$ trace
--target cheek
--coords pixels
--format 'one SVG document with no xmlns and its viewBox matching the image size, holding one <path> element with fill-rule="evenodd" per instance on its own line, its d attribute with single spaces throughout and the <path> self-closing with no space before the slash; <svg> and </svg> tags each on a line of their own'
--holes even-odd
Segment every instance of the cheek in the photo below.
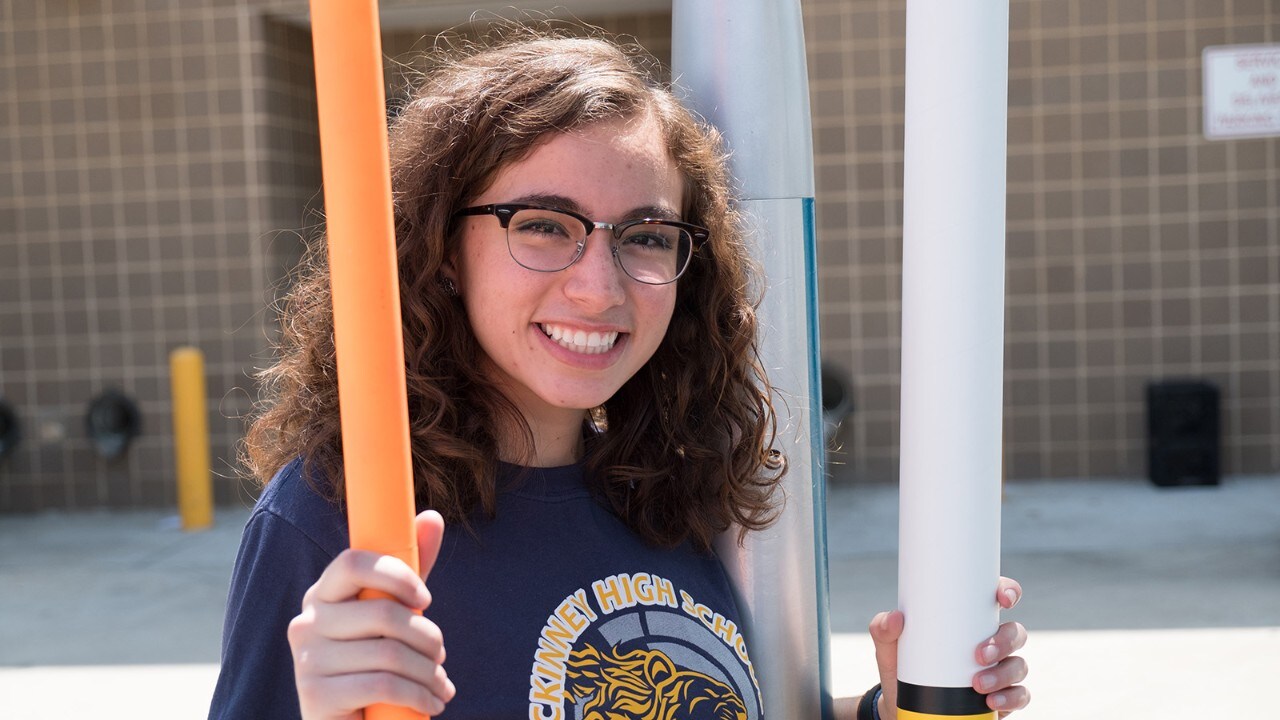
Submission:
<svg viewBox="0 0 1280 720">
<path fill-rule="evenodd" d="M 673 292 L 670 298 L 664 305 L 661 312 L 665 321 L 663 325 L 665 335 L 665 329 L 669 326 L 674 314 L 675 300 L 675 296 Z"/>
<path fill-rule="evenodd" d="M 649 318 L 654 336 L 653 341 L 655 348 L 665 335 L 673 317 L 676 296 L 673 288 L 647 299 L 639 305 L 646 318 Z"/>
</svg>

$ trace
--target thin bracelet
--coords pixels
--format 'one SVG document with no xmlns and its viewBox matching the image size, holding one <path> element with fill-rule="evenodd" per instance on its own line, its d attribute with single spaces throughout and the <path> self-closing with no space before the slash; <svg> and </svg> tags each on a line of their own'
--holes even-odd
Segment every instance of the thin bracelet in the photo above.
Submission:
<svg viewBox="0 0 1280 720">
<path fill-rule="evenodd" d="M 878 710 L 878 702 L 882 694 L 882 689 L 879 683 L 866 692 L 862 697 L 858 705 L 856 713 L 856 720 L 882 720 Z"/>
</svg>

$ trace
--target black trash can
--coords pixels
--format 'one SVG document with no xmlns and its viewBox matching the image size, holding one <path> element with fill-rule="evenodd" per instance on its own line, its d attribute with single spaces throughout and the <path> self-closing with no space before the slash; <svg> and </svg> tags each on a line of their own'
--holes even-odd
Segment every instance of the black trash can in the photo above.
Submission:
<svg viewBox="0 0 1280 720">
<path fill-rule="evenodd" d="M 1219 390 L 1204 380 L 1171 380 L 1150 383 L 1147 388 L 1148 468 L 1150 480 L 1159 487 L 1218 485 L 1220 480 L 1220 425 Z"/>
<path fill-rule="evenodd" d="M 821 362 L 820 377 L 824 440 L 829 446 L 844 420 L 854 412 L 853 388 L 847 372 L 837 366 Z"/>
<path fill-rule="evenodd" d="M 0 461 L 13 452 L 17 446 L 21 438 L 20 424 L 16 413 L 10 405 L 4 400 L 0 398 Z"/>
<path fill-rule="evenodd" d="M 87 436 L 100 457 L 107 459 L 113 459 L 124 455 L 133 439 L 140 434 L 141 414 L 136 405 L 130 398 L 117 390 L 109 389 L 100 394 L 92 400 L 86 412 L 85 419 Z"/>
</svg>

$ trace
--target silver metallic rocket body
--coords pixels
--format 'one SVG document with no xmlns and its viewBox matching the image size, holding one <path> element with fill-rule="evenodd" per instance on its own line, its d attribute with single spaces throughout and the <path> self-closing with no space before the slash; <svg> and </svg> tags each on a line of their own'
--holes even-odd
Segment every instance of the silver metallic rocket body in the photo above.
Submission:
<svg viewBox="0 0 1280 720">
<path fill-rule="evenodd" d="M 809 94 L 801 12 L 798 0 L 673 0 L 672 84 L 689 94 L 685 103 L 724 133 L 733 152 L 731 163 L 744 200 L 813 198 L 815 192 Z"/>
<path fill-rule="evenodd" d="M 784 514 L 772 528 L 750 535 L 741 547 L 734 532 L 722 537 L 716 548 L 737 590 L 768 718 L 830 718 L 825 530 L 825 497 L 816 300 L 816 258 L 813 215 L 814 178 L 806 60 L 799 0 L 674 0 L 673 9 L 672 81 L 688 107 L 716 126 L 726 139 L 748 236 L 767 275 L 767 289 L 760 312 L 762 360 L 777 391 L 774 402 L 779 414 L 779 435 L 775 446 L 786 454 L 789 468 L 783 487 Z"/>
</svg>

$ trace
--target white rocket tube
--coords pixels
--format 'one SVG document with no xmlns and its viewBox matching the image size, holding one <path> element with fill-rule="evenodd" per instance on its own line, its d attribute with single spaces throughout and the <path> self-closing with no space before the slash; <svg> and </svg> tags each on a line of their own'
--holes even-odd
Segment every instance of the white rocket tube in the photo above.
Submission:
<svg viewBox="0 0 1280 720">
<path fill-rule="evenodd" d="M 907 5 L 903 281 L 899 605 L 906 617 L 899 651 L 899 717 L 992 717 L 983 697 L 970 688 L 976 671 L 975 648 L 999 626 L 995 595 L 999 575 L 1006 129 L 1007 117 L 1008 0 L 929 2 L 910 0 Z"/>
<path fill-rule="evenodd" d="M 768 290 L 760 311 L 762 359 L 782 398 L 774 398 L 781 417 L 778 445 L 788 458 L 784 514 L 775 526 L 754 535 L 739 549 L 735 533 L 718 544 L 718 550 L 739 595 L 767 718 L 830 718 L 831 712 L 827 658 L 827 577 L 825 539 L 825 488 L 819 382 L 813 206 L 814 184 L 808 86 L 799 0 L 674 0 L 672 62 L 675 85 L 689 92 L 686 103 L 720 129 L 732 151 L 732 170 L 742 191 L 741 206 L 768 276 Z"/>
</svg>

